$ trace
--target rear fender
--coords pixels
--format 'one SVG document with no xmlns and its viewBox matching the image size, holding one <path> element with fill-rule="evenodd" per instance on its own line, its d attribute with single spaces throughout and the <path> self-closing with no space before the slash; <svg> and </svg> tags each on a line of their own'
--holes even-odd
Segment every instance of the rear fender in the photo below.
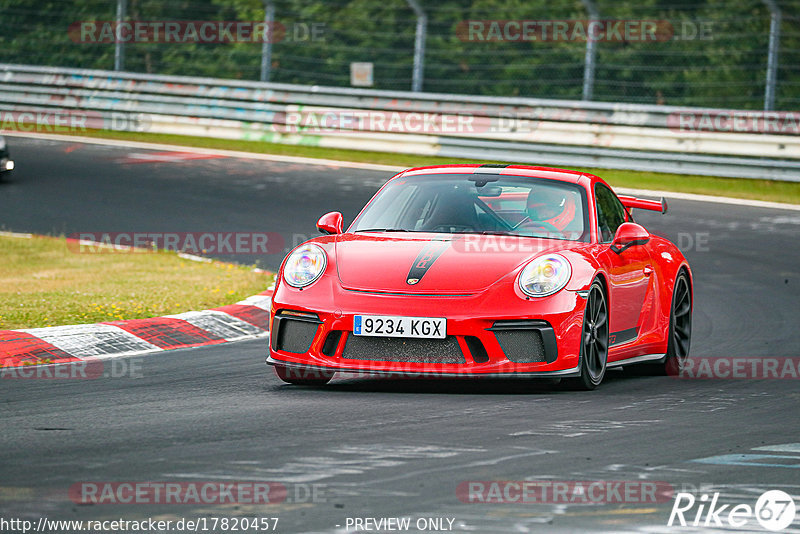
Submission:
<svg viewBox="0 0 800 534">
<path fill-rule="evenodd" d="M 681 252 L 672 242 L 657 236 L 652 236 L 650 244 L 652 265 L 654 269 L 654 274 L 657 278 L 653 288 L 655 299 L 659 309 L 659 317 L 668 324 L 671 311 L 673 293 L 676 280 L 680 271 L 684 270 L 689 277 L 692 294 L 692 306 L 694 302 L 693 291 L 692 273 L 687 261 Z"/>
</svg>

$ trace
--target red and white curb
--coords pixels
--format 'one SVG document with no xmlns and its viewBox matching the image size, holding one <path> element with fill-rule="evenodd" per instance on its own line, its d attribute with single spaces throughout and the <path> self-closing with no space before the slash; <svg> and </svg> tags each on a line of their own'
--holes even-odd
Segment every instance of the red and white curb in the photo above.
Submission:
<svg viewBox="0 0 800 534">
<path fill-rule="evenodd" d="M 70 362 L 127 356 L 265 337 L 269 335 L 269 310 L 271 303 L 272 289 L 233 304 L 209 310 L 188 312 L 169 316 L 89 324 L 15 330 L 0 330 L 0 368 L 16 367 Z"/>
</svg>

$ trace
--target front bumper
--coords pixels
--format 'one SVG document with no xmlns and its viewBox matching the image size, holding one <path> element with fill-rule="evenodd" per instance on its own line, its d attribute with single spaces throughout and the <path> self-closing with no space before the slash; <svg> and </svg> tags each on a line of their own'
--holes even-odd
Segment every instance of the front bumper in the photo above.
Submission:
<svg viewBox="0 0 800 534">
<path fill-rule="evenodd" d="M 269 364 L 301 369 L 414 377 L 498 377 L 513 376 L 548 377 L 573 376 L 579 374 L 579 344 L 585 300 L 572 291 L 563 290 L 555 295 L 541 299 L 521 299 L 511 291 L 507 294 L 496 291 L 461 296 L 401 295 L 347 291 L 323 277 L 311 290 L 300 291 L 281 284 L 273 297 L 271 313 Z M 355 314 L 447 317 L 447 337 L 443 340 L 420 340 L 404 338 L 377 338 L 352 335 Z"/>
<path fill-rule="evenodd" d="M 557 371 L 513 372 L 499 372 L 495 373 L 489 372 L 450 371 L 412 370 L 394 369 L 388 370 L 382 369 L 378 370 L 370 367 L 363 369 L 351 367 L 346 368 L 317 366 L 277 360 L 269 356 L 265 362 L 270 365 L 277 365 L 308 372 L 309 377 L 321 372 L 340 372 L 382 376 L 390 378 L 520 378 L 561 378 L 580 376 L 579 367 Z"/>
</svg>

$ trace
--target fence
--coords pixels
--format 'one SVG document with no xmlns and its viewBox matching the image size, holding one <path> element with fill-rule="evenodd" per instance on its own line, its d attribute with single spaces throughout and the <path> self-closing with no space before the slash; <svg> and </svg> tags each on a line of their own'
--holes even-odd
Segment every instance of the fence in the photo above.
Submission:
<svg viewBox="0 0 800 534">
<path fill-rule="evenodd" d="M 0 64 L 0 129 L 45 130 L 93 128 L 188 135 L 459 158 L 499 160 L 571 167 L 597 167 L 708 175 L 800 181 L 800 114 L 771 113 L 749 112 L 644 105 L 405 92 L 253 82 Z M 743 132 L 719 131 L 720 124 L 732 128 L 739 122 L 745 127 Z M 772 124 L 772 133 L 764 133 L 754 126 Z"/>
<path fill-rule="evenodd" d="M 177 3 L 158 0 L 62 0 L 44 5 L 38 0 L 0 0 L 0 18 L 4 26 L 0 62 L 126 71 L 153 74 L 203 76 L 307 85 L 351 86 L 351 63 L 373 64 L 372 87 L 385 90 L 418 90 L 432 92 L 748 109 L 796 110 L 800 104 L 800 8 L 798 0 L 677 1 L 633 0 L 459 0 L 444 2 L 429 0 L 186 0 Z M 252 39 L 252 32 L 227 37 L 216 29 L 210 39 L 181 25 L 179 39 L 166 39 L 157 25 L 184 21 L 223 21 L 246 24 L 268 21 L 269 39 Z M 144 22 L 147 29 L 140 35 L 132 31 L 133 25 Z"/>
</svg>

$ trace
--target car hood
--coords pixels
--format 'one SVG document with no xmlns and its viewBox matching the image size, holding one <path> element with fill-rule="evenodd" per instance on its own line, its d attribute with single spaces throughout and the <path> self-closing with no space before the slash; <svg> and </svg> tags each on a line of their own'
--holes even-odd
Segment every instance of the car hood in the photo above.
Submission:
<svg viewBox="0 0 800 534">
<path fill-rule="evenodd" d="M 398 293 L 441 294 L 467 294 L 479 292 L 512 273 L 530 259 L 544 252 L 553 252 L 573 248 L 584 243 L 538 238 L 507 236 L 416 233 L 402 236 L 388 233 L 339 234 L 335 244 L 335 261 L 341 285 L 346 289 Z"/>
</svg>

